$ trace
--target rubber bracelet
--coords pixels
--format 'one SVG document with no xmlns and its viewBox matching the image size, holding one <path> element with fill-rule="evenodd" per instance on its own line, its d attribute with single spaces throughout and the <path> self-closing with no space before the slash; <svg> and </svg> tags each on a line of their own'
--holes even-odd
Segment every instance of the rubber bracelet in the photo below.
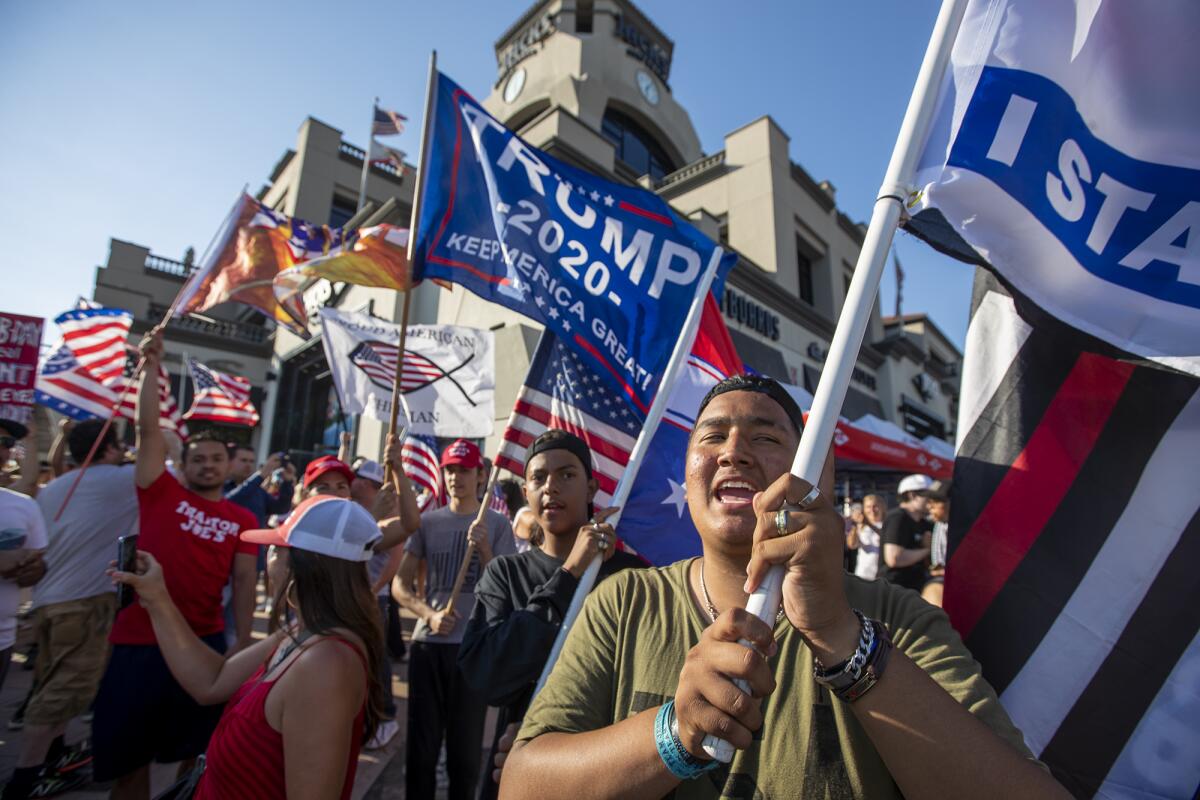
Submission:
<svg viewBox="0 0 1200 800">
<path fill-rule="evenodd" d="M 658 753 L 668 770 L 676 777 L 682 780 L 689 780 L 720 766 L 718 761 L 703 761 L 693 756 L 684 748 L 680 739 L 673 731 L 675 718 L 674 711 L 674 700 L 672 699 L 661 706 L 655 718 L 655 740 Z"/>
</svg>

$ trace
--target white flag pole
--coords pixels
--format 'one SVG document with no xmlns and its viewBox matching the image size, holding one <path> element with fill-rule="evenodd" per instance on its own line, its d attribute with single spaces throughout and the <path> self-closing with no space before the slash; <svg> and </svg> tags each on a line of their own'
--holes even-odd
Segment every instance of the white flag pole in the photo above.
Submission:
<svg viewBox="0 0 1200 800">
<path fill-rule="evenodd" d="M 716 246 L 708 264 L 697 285 L 696 292 L 680 334 L 647 415 L 646 420 L 631 452 L 629 461 L 621 475 L 611 500 L 613 506 L 623 508 L 654 434 L 665 412 L 671 391 L 689 355 L 702 319 L 704 306 L 724 252 L 723 248 Z M 536 685 L 533 696 L 537 695 L 545 684 L 560 653 L 566 637 L 581 609 L 583 603 L 596 581 L 604 558 L 594 557 L 581 577 L 558 632 L 551 651 Z M 618 511 L 607 520 L 615 529 L 622 511 Z"/>
<path fill-rule="evenodd" d="M 935 112 L 941 84 L 968 0 L 943 0 L 892 154 L 844 304 L 790 472 L 816 486 L 827 455 L 888 256 L 890 245 L 908 194 L 917 162 Z M 780 607 L 784 568 L 775 566 L 747 602 L 747 610 L 771 625 Z M 729 743 L 710 735 L 704 740 L 704 750 L 714 759 L 729 763 L 736 749 Z M 739 681 L 739 687 L 748 692 L 750 687 Z"/>
</svg>

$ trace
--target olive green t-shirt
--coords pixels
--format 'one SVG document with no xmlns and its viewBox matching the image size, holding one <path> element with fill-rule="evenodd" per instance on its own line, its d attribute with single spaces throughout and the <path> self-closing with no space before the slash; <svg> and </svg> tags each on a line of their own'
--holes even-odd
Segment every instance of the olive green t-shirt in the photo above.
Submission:
<svg viewBox="0 0 1200 800">
<path fill-rule="evenodd" d="M 525 741 L 547 732 L 579 733 L 607 727 L 673 697 L 686 654 L 699 640 L 708 620 L 692 599 L 686 578 L 689 560 L 662 568 L 625 571 L 609 578 L 589 596 L 548 681 L 528 711 L 518 738 Z M 747 751 L 738 751 L 731 765 L 679 784 L 675 798 L 830 798 L 897 798 L 902 797 L 882 760 L 848 706 L 814 681 L 812 654 L 786 618 L 775 626 L 779 650 L 770 662 L 778 687 L 764 702 L 764 725 Z M 887 624 L 897 649 L 903 652 L 992 730 L 1030 758 L 1028 749 L 943 611 L 923 601 L 917 593 L 882 581 L 866 581 L 847 574 L 845 591 L 852 606 Z"/>
</svg>

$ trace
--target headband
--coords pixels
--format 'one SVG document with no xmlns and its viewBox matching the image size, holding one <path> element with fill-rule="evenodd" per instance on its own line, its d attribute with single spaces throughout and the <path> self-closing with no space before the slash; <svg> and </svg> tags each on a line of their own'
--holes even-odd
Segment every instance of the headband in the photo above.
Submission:
<svg viewBox="0 0 1200 800">
<path fill-rule="evenodd" d="M 698 420 L 709 403 L 717 396 L 731 391 L 745 391 L 763 394 L 771 398 L 784 410 L 798 433 L 803 430 L 804 424 L 802 411 L 796 401 L 778 381 L 765 376 L 754 374 L 744 374 L 729 376 L 711 388 L 701 402 L 697 415 Z"/>
</svg>

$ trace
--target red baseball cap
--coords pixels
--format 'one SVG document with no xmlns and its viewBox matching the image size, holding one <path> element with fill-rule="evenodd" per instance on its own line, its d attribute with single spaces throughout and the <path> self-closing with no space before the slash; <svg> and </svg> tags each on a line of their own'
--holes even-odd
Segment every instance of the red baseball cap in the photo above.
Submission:
<svg viewBox="0 0 1200 800">
<path fill-rule="evenodd" d="M 476 469 L 483 466 L 482 454 L 479 448 L 468 440 L 459 438 L 446 447 L 441 456 L 440 466 L 458 465 L 468 469 Z"/>
<path fill-rule="evenodd" d="M 351 561 L 367 561 L 373 556 L 375 544 L 382 536 L 376 521 L 359 503 L 351 500 L 324 495 L 316 495 L 299 504 L 278 528 L 246 530 L 240 534 L 241 540 L 257 544 L 291 547 Z"/>
<path fill-rule="evenodd" d="M 354 480 L 355 474 L 350 466 L 333 456 L 323 456 L 309 462 L 305 470 L 303 484 L 305 490 L 321 476 L 331 471 L 335 471 L 343 475 L 349 484 Z"/>
</svg>

